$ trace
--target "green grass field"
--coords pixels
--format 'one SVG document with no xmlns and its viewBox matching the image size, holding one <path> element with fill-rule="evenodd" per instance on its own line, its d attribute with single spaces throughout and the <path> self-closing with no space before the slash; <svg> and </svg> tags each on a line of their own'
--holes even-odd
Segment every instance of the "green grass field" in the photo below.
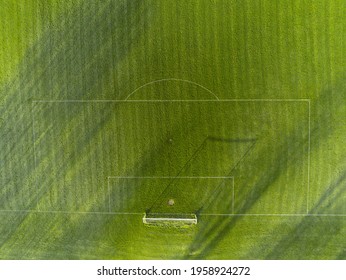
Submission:
<svg viewBox="0 0 346 280">
<path fill-rule="evenodd" d="M 346 119 L 346 4 L 344 0 L 289 1 L 249 0 L 189 0 L 39 1 L 0 1 L 0 259 L 346 259 L 346 163 L 345 159 Z M 144 213 L 173 217 L 194 214 L 198 217 L 198 225 L 180 226 L 164 223 L 152 226 L 142 223 Z M 170 199 L 174 199 L 174 205 L 167 204 Z"/>
</svg>

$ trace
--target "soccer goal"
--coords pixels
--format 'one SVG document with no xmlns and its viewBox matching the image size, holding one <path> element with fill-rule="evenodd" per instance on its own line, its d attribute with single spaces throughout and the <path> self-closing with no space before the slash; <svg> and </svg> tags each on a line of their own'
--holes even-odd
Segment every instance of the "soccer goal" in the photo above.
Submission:
<svg viewBox="0 0 346 280">
<path fill-rule="evenodd" d="M 143 222 L 144 224 L 155 225 L 160 225 L 164 226 L 167 225 L 172 226 L 172 225 L 176 226 L 193 225 L 197 224 L 197 218 L 196 214 L 173 214 L 153 213 L 145 213 L 143 218 Z"/>
</svg>

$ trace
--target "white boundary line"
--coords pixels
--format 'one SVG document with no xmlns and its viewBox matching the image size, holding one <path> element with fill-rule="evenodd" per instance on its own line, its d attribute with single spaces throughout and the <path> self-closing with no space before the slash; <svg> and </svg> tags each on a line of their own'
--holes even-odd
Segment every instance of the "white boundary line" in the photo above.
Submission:
<svg viewBox="0 0 346 280">
<path fill-rule="evenodd" d="M 311 128 L 310 124 L 311 118 L 310 99 L 220 99 L 216 96 L 216 100 L 205 99 L 195 100 L 127 100 L 127 98 L 135 92 L 133 92 L 124 100 L 80 100 L 33 100 L 32 103 L 97 103 L 132 103 L 136 102 L 141 103 L 159 103 L 182 102 L 235 102 L 308 102 L 308 142 L 308 166 L 307 201 L 307 215 L 309 212 L 309 203 L 310 181 L 310 142 Z M 113 178 L 111 176 L 107 178 L 107 182 L 109 201 L 108 200 L 109 208 L 109 212 L 104 212 L 106 213 L 112 213 L 110 207 L 110 195 L 109 178 Z M 35 134 L 34 123 L 33 104 L 32 106 L 33 128 L 33 141 L 35 147 Z M 232 215 L 243 215 L 241 214 L 234 214 L 234 199 L 232 199 Z M 36 150 L 34 146 L 34 152 L 35 168 L 36 166 Z M 191 81 L 185 80 L 186 81 L 195 84 L 204 88 L 204 87 L 198 84 Z M 233 179 L 233 198 L 234 196 L 234 177 Z M 103 212 L 87 212 L 90 213 L 103 213 Z M 61 213 L 65 211 L 63 211 L 56 211 Z M 145 85 L 153 83 L 151 82 Z M 138 88 L 134 91 L 136 91 L 140 88 Z M 158 178 L 157 176 L 152 178 Z M 197 178 L 196 176 L 191 178 Z M 39 203 L 37 202 L 37 208 Z M 33 211 L 32 209 L 27 211 Z M 165 80 L 170 80 L 168 79 L 162 79 Z M 140 178 L 145 178 L 143 177 L 137 177 Z M 213 177 L 216 178 L 221 178 L 219 177 Z M 51 212 L 49 211 L 43 211 L 46 212 Z"/>
<path fill-rule="evenodd" d="M 309 208 L 310 189 L 310 149 L 311 131 L 311 106 L 310 99 L 308 102 L 308 172 L 307 177 L 308 175 L 307 192 L 307 203 L 306 201 L 307 206 L 306 213 L 308 214 L 310 209 Z"/>
<path fill-rule="evenodd" d="M 225 215 L 230 215 L 234 214 L 234 176 L 183 176 L 178 176 L 180 177 L 172 176 L 122 176 L 108 176 L 107 178 L 107 182 L 109 198 L 109 213 L 111 213 L 111 203 L 110 190 L 109 179 L 232 179 L 231 193 L 232 205 L 231 213 Z M 215 215 L 213 214 L 207 214 L 210 215 Z"/>
<path fill-rule="evenodd" d="M 36 143 L 35 126 L 34 109 L 34 102 L 31 103 L 32 124 L 32 137 L 33 143 L 34 161 L 34 174 L 37 169 L 37 161 L 36 150 L 36 146 L 35 141 Z M 36 207 L 38 211 L 39 209 L 39 198 L 38 196 L 39 192 L 37 180 L 37 177 L 34 175 L 36 177 L 34 178 L 35 186 L 37 199 L 36 197 Z"/>
<path fill-rule="evenodd" d="M 65 214 L 69 215 L 74 214 L 85 214 L 106 215 L 142 215 L 145 213 L 139 212 L 125 212 L 127 213 L 119 212 L 102 212 L 80 211 L 50 211 L 28 210 L 0 210 L 0 213 L 9 213 L 13 212 L 20 213 L 32 213 L 61 214 Z M 248 217 L 255 217 L 259 216 L 268 217 L 346 217 L 346 214 L 306 214 L 301 214 L 201 214 L 198 216 L 218 216 L 233 217 L 237 216 Z"/>
<path fill-rule="evenodd" d="M 108 178 L 113 179 L 182 179 L 180 178 L 185 179 L 230 179 L 234 177 L 232 176 L 177 176 L 179 177 L 173 176 L 108 176 Z"/>
<path fill-rule="evenodd" d="M 27 213 L 38 213 L 57 214 L 90 214 L 109 215 L 143 215 L 143 213 L 141 212 L 117 212 L 97 211 L 65 211 L 55 210 L 57 211 L 51 210 L 0 210 L 0 214 L 2 212 L 6 212 L 6 213 L 10 212 Z"/>
<path fill-rule="evenodd" d="M 107 184 L 108 200 L 108 211 L 110 214 L 111 210 L 111 197 L 110 186 L 109 181 L 110 177 L 108 175 L 107 180 Z"/>
<path fill-rule="evenodd" d="M 310 214 L 312 213 L 306 214 L 303 213 L 299 214 L 200 214 L 200 216 L 242 216 L 250 216 L 254 217 L 259 216 L 265 216 L 269 217 L 274 216 L 295 217 L 346 217 L 346 214 Z"/>
<path fill-rule="evenodd" d="M 231 185 L 233 185 L 232 190 L 232 214 L 235 214 L 235 188 L 234 177 L 232 177 L 233 184 Z"/>
<path fill-rule="evenodd" d="M 150 103 L 159 103 L 182 102 L 216 102 L 214 103 L 221 102 L 310 102 L 310 99 L 220 99 L 216 100 L 208 99 L 191 100 L 187 99 L 175 100 L 115 100 L 117 99 L 111 100 L 84 100 L 80 99 L 82 100 L 34 100 L 31 102 L 36 103 L 137 103 Z"/>
</svg>

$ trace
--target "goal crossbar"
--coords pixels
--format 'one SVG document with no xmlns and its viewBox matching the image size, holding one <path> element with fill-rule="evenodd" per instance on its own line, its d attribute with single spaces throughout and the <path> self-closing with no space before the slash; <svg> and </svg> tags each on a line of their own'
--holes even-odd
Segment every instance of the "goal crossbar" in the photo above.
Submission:
<svg viewBox="0 0 346 280">
<path fill-rule="evenodd" d="M 167 215 L 167 214 L 154 213 L 154 214 L 150 213 L 150 214 L 146 213 L 143 217 L 143 223 L 146 224 L 162 224 L 160 223 L 166 224 L 170 223 L 177 224 L 183 224 L 190 225 L 197 224 L 197 217 L 195 214 L 179 215 L 171 214 Z"/>
</svg>

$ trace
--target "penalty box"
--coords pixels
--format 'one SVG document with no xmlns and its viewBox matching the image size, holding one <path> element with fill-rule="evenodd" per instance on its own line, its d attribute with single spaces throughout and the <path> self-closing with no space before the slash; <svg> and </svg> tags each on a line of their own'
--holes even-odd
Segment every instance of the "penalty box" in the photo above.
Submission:
<svg viewBox="0 0 346 280">
<path fill-rule="evenodd" d="M 224 100 L 220 101 L 206 100 L 160 100 L 98 101 L 34 101 L 33 106 L 33 139 L 36 167 L 46 178 L 37 180 L 37 194 L 41 197 L 40 210 L 66 211 L 109 212 L 117 211 L 117 189 L 113 179 L 108 181 L 108 176 L 187 177 L 214 177 L 235 176 L 235 186 L 233 196 L 226 196 L 225 204 L 232 204 L 234 214 L 252 213 L 257 214 L 287 213 L 294 214 L 305 212 L 308 201 L 308 191 L 309 163 L 307 138 L 309 134 L 309 103 L 305 100 Z M 260 196 L 254 193 L 264 186 L 257 183 L 269 168 L 278 164 L 278 153 L 280 157 L 280 172 Z M 303 155 L 298 165 L 289 163 L 298 154 Z M 247 204 L 254 196 L 256 200 L 249 208 Z M 277 146 L 281 148 L 278 152 L 272 148 Z"/>
</svg>

